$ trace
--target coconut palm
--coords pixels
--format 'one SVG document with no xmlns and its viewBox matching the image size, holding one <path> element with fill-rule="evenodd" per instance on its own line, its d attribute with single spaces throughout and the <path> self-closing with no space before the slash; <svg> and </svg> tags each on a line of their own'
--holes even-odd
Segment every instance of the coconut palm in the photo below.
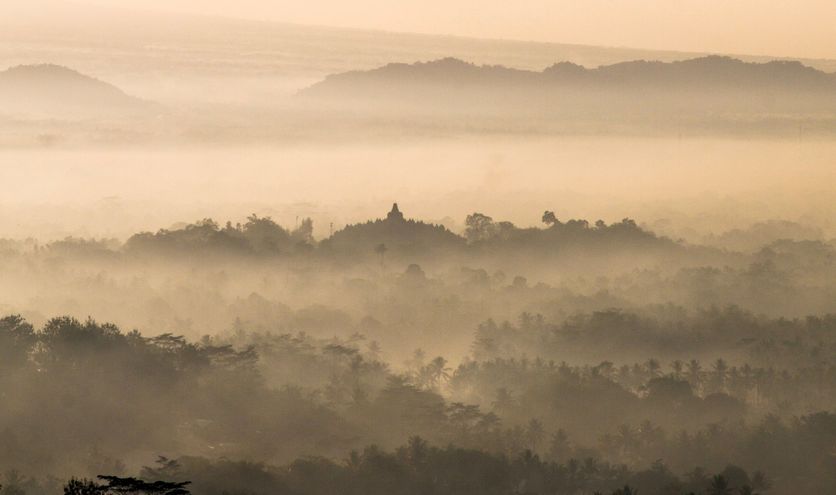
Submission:
<svg viewBox="0 0 836 495">
<path fill-rule="evenodd" d="M 672 375 L 675 379 L 679 380 L 683 377 L 684 363 L 680 360 L 676 360 L 671 363 L 671 369 L 673 370 Z"/>
<path fill-rule="evenodd" d="M 699 391 L 702 387 L 702 367 L 699 361 L 692 359 L 687 365 L 687 379 L 695 391 Z"/>
<path fill-rule="evenodd" d="M 536 419 L 531 419 L 526 429 L 526 437 L 530 445 L 533 452 L 536 452 L 537 448 L 537 445 L 543 437 L 545 433 L 542 423 Z"/>
</svg>

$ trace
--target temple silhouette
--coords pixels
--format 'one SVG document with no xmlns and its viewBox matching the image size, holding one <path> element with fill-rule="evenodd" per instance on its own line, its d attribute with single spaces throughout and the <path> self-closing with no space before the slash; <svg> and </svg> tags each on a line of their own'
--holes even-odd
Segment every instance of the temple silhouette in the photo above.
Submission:
<svg viewBox="0 0 836 495">
<path fill-rule="evenodd" d="M 417 220 L 405 218 L 397 203 L 393 203 L 391 209 L 384 218 L 346 226 L 321 243 L 323 248 L 341 251 L 348 256 L 371 255 L 379 244 L 384 244 L 389 251 L 389 256 L 408 256 L 425 255 L 440 250 L 461 249 L 466 243 L 465 239 L 453 233 L 441 225 L 435 225 Z"/>
<path fill-rule="evenodd" d="M 400 211 L 397 203 L 393 203 L 392 209 L 390 211 L 387 215 L 386 219 L 389 221 L 404 221 L 404 217 L 402 212 Z"/>
</svg>

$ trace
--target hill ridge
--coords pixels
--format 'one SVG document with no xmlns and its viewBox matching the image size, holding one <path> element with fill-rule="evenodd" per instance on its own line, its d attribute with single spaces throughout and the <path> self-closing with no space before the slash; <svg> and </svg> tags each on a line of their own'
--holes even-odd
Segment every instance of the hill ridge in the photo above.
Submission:
<svg viewBox="0 0 836 495">
<path fill-rule="evenodd" d="M 101 115 L 107 113 L 138 110 L 146 106 L 148 102 L 130 95 L 117 86 L 64 65 L 52 63 L 17 64 L 0 71 L 0 101 L 7 112 L 53 116 Z"/>
<path fill-rule="evenodd" d="M 319 88 L 338 81 L 360 82 L 373 80 L 382 76 L 391 78 L 408 77 L 417 82 L 435 77 L 448 78 L 452 77 L 476 79 L 483 82 L 491 78 L 513 79 L 517 82 L 576 82 L 613 83 L 636 82 L 652 83 L 654 77 L 661 82 L 678 82 L 747 83 L 765 85 L 805 84 L 802 89 L 836 89 L 836 73 L 828 73 L 805 65 L 798 61 L 775 60 L 767 62 L 748 62 L 728 56 L 711 55 L 679 61 L 667 62 L 641 59 L 589 68 L 567 61 L 556 62 L 540 71 L 514 68 L 501 65 L 479 65 L 454 57 L 408 63 L 389 63 L 374 69 L 349 71 L 329 75 L 323 80 L 301 91 L 300 93 L 315 92 Z M 440 78 L 438 82 L 452 82 Z"/>
</svg>

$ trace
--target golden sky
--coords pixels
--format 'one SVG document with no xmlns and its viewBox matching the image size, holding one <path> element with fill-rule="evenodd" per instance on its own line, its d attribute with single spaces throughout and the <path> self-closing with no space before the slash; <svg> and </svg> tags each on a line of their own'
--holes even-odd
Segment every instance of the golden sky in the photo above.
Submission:
<svg viewBox="0 0 836 495">
<path fill-rule="evenodd" d="M 142 8 L 323 25 L 470 36 L 675 50 L 824 58 L 836 58 L 836 0 L 454 0 L 75 0 L 84 2 Z"/>
</svg>

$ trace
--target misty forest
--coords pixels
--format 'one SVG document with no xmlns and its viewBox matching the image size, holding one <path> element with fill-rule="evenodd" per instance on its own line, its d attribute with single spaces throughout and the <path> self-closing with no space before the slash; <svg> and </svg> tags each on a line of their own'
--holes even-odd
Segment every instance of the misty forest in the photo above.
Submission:
<svg viewBox="0 0 836 495">
<path fill-rule="evenodd" d="M 807 58 L 516 41 L 297 24 L 47 0 L 0 10 L 0 495 L 783 495 L 836 493 L 836 58 Z"/>
</svg>

